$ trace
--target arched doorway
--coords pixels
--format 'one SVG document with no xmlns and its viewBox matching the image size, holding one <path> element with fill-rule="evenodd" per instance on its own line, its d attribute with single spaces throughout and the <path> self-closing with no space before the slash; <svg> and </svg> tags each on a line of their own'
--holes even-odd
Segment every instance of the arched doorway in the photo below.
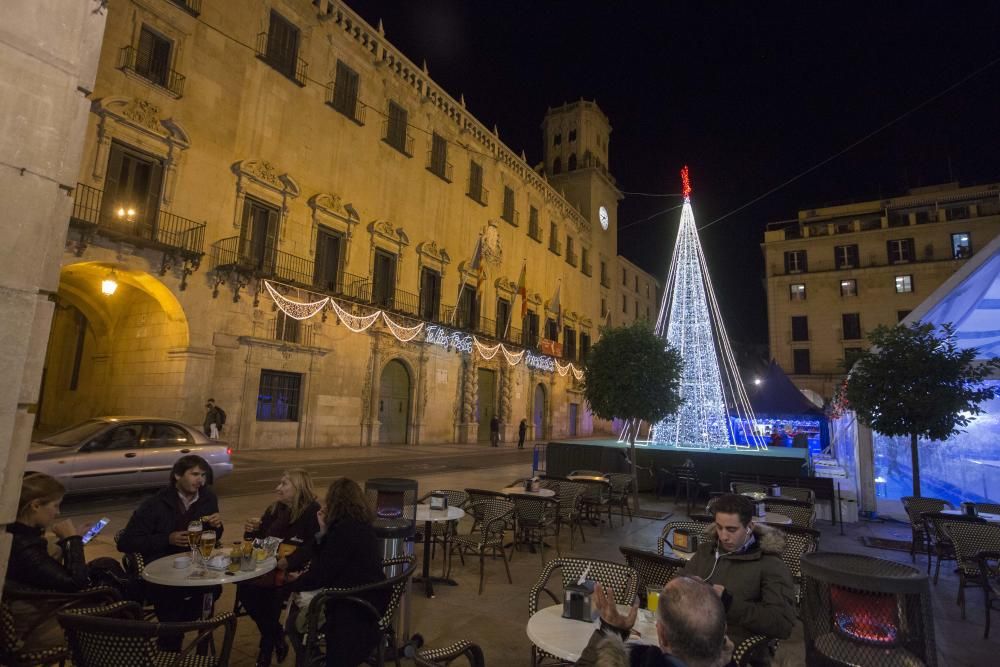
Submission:
<svg viewBox="0 0 1000 667">
<path fill-rule="evenodd" d="M 380 378 L 379 403 L 379 419 L 380 423 L 379 442 L 384 444 L 395 443 L 408 443 L 410 392 L 410 376 L 408 370 L 401 361 L 394 359 L 387 364 L 382 371 Z"/>
<path fill-rule="evenodd" d="M 546 436 L 544 431 L 545 415 L 546 391 L 544 385 L 540 383 L 535 386 L 533 402 L 532 418 L 534 429 L 534 439 L 544 439 Z"/>
<path fill-rule="evenodd" d="M 189 329 L 184 311 L 170 289 L 150 274 L 116 265 L 98 262 L 79 262 L 62 267 L 44 366 L 36 428 L 48 432 L 100 415 L 142 415 L 184 419 L 188 391 L 184 387 L 186 374 L 185 361 L 170 357 L 170 352 L 186 348 L 189 343 Z M 115 288 L 111 294 L 102 293 L 102 281 L 114 280 Z"/>
</svg>

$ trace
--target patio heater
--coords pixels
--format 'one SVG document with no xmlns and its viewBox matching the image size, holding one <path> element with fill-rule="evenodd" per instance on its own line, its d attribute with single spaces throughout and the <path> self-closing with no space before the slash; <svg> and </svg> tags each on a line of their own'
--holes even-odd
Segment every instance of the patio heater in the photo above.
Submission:
<svg viewBox="0 0 1000 667">
<path fill-rule="evenodd" d="M 824 552 L 804 555 L 801 562 L 803 580 L 802 617 L 805 632 L 807 664 L 818 667 L 936 667 L 937 661 L 928 576 L 921 571 L 907 565 L 863 555 Z"/>
</svg>

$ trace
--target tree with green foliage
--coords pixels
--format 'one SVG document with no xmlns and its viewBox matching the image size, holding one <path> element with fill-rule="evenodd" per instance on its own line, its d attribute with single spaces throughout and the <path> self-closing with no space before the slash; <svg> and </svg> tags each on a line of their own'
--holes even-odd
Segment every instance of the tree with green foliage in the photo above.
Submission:
<svg viewBox="0 0 1000 667">
<path fill-rule="evenodd" d="M 629 326 L 602 329 L 600 339 L 590 349 L 584 370 L 584 393 L 593 414 L 602 419 L 641 420 L 653 424 L 676 412 L 682 401 L 679 391 L 682 360 L 680 353 L 653 332 L 648 322 L 638 321 Z M 635 441 L 638 428 L 631 430 L 629 446 L 635 510 L 639 509 L 635 448 Z"/>
<path fill-rule="evenodd" d="M 842 397 L 861 423 L 882 434 L 893 437 L 909 435 L 910 439 L 913 491 L 914 496 L 921 496 L 918 445 L 918 439 L 943 440 L 962 431 L 974 416 L 983 413 L 980 404 L 997 396 L 997 388 L 985 386 L 984 381 L 994 369 L 1000 368 L 1000 359 L 977 360 L 977 348 L 961 349 L 957 346 L 954 327 L 950 324 L 943 324 L 939 334 L 933 324 L 916 322 L 908 326 L 879 326 L 868 335 L 871 348 L 857 358 L 843 387 Z"/>
</svg>

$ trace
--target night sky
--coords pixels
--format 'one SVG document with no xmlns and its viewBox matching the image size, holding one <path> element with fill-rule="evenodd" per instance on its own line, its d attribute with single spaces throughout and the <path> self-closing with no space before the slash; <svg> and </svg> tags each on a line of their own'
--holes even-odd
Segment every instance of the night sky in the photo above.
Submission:
<svg viewBox="0 0 1000 667">
<path fill-rule="evenodd" d="M 540 123 L 547 107 L 582 98 L 595 99 L 611 121 L 610 167 L 622 191 L 656 193 L 679 193 L 678 170 L 685 163 L 691 165 L 695 218 L 703 228 L 911 110 L 904 119 L 786 187 L 703 230 L 702 238 L 731 338 L 742 343 L 766 342 L 767 331 L 761 243 L 766 222 L 795 218 L 799 209 L 897 195 L 912 187 L 956 180 L 968 184 L 1000 179 L 1000 2 L 808 2 L 642 2 L 417 0 L 407 1 L 347 0 L 373 26 L 382 18 L 388 39 L 419 66 L 426 59 L 431 77 L 456 99 L 463 92 L 468 108 L 486 127 L 498 126 L 501 139 L 516 152 L 524 149 L 532 165 L 542 160 Z M 664 279 L 679 218 L 679 209 L 633 224 L 681 201 L 628 195 L 619 207 L 619 252 Z M 984 70 L 946 93 L 947 89 L 985 66 Z"/>
</svg>

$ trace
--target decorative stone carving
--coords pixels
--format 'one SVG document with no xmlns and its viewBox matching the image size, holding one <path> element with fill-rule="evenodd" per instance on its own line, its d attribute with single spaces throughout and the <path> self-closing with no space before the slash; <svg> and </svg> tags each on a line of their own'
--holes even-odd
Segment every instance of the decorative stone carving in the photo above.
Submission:
<svg viewBox="0 0 1000 667">
<path fill-rule="evenodd" d="M 392 225 L 387 221 L 382 220 L 371 222 L 368 228 L 373 237 L 380 237 L 401 247 L 409 245 L 409 239 L 405 232 L 402 228 L 393 229 Z"/>
<path fill-rule="evenodd" d="M 510 297 L 516 294 L 518 290 L 518 286 L 516 282 L 507 279 L 503 277 L 498 277 L 494 284 L 499 293 L 503 293 Z"/>
<path fill-rule="evenodd" d="M 507 425 L 511 422 L 512 412 L 513 377 L 512 368 L 509 364 L 503 364 L 501 370 L 500 421 Z"/>
<path fill-rule="evenodd" d="M 153 104 L 146 100 L 138 99 L 134 99 L 120 111 L 122 116 L 131 120 L 135 123 L 155 132 L 162 133 L 163 129 L 160 127 L 159 108 Z"/>
<path fill-rule="evenodd" d="M 450 256 L 444 248 L 439 249 L 435 241 L 426 241 L 421 243 L 417 247 L 417 253 L 430 262 L 439 264 L 442 268 L 450 262 Z"/>
<path fill-rule="evenodd" d="M 498 266 L 502 263 L 503 252 L 500 239 L 499 230 L 495 222 L 490 221 L 484 229 L 482 233 L 481 242 L 482 260 L 487 263 L 494 266 Z"/>
<path fill-rule="evenodd" d="M 464 391 L 462 399 L 462 422 L 468 424 L 473 422 L 475 418 L 475 411 L 478 394 L 478 371 L 473 360 L 470 358 L 464 362 L 464 382 L 463 380 Z"/>
</svg>

